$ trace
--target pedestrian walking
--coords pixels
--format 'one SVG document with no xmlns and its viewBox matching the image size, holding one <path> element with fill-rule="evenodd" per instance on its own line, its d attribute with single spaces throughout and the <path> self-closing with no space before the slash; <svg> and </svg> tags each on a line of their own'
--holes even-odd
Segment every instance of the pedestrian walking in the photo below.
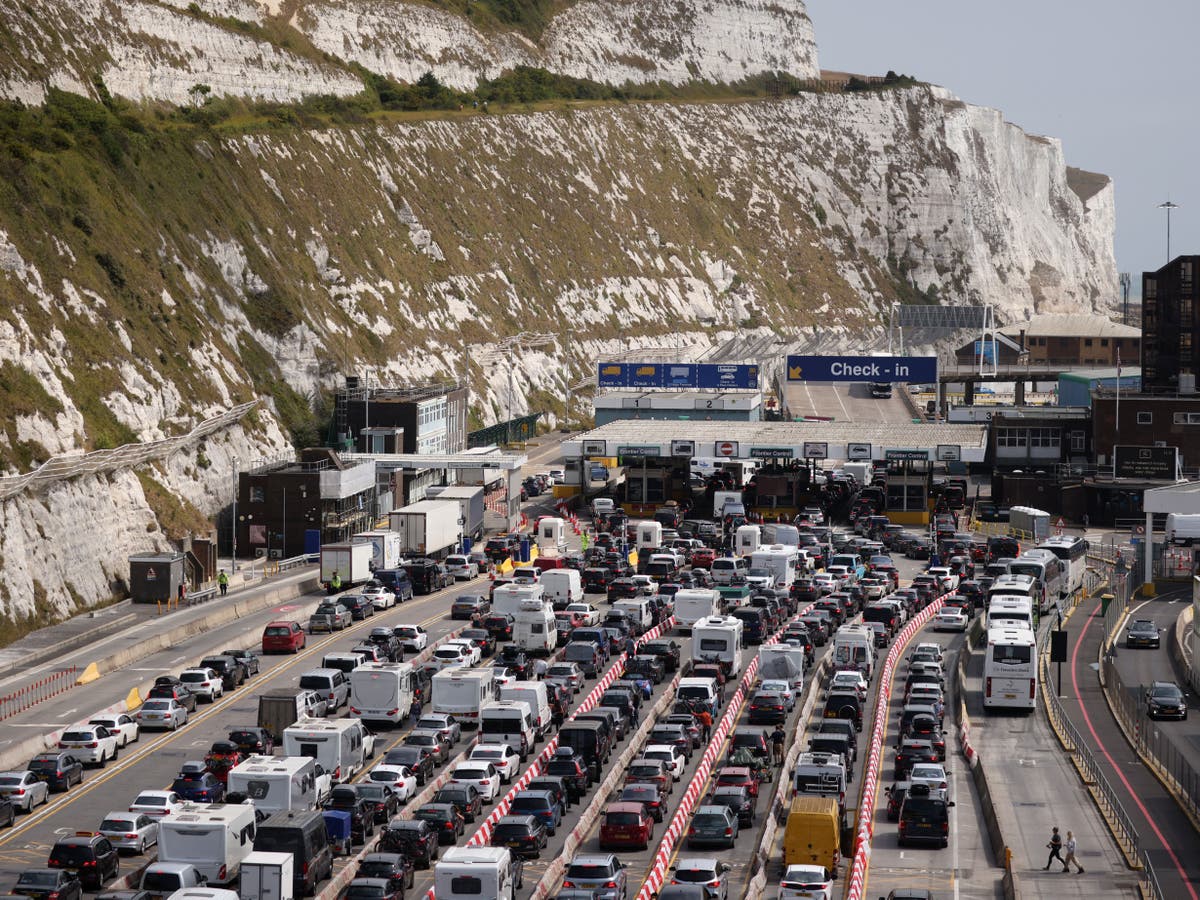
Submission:
<svg viewBox="0 0 1200 900">
<path fill-rule="evenodd" d="M 1075 865 L 1077 869 L 1077 874 L 1082 874 L 1085 870 L 1078 862 L 1076 858 L 1077 843 L 1072 831 L 1068 830 L 1065 845 L 1066 853 L 1063 872 L 1067 872 L 1071 864 Z"/>
<path fill-rule="evenodd" d="M 420 718 L 421 712 L 421 706 L 419 702 L 414 701 L 410 707 L 409 713 L 410 725 L 415 728 Z"/>
<path fill-rule="evenodd" d="M 1053 861 L 1057 859 L 1059 863 L 1063 863 L 1063 871 L 1069 871 L 1060 854 L 1063 845 L 1063 841 L 1058 829 L 1055 825 L 1052 830 L 1052 834 L 1050 840 L 1046 845 L 1050 852 L 1047 863 L 1044 869 L 1048 871 Z"/>
<path fill-rule="evenodd" d="M 219 590 L 222 597 L 226 596 L 229 583 L 229 577 L 223 568 L 219 573 L 217 581 L 219 586 Z"/>
<path fill-rule="evenodd" d="M 635 656 L 637 647 L 635 639 L 631 636 L 626 640 L 625 649 L 625 653 L 630 657 Z"/>
<path fill-rule="evenodd" d="M 702 732 L 702 739 L 705 744 L 709 743 L 713 723 L 712 716 L 707 709 L 701 707 L 699 711 L 694 713 L 701 726 Z"/>
<path fill-rule="evenodd" d="M 548 665 L 546 659 L 539 658 L 534 661 L 533 670 L 536 680 L 543 681 L 548 669 Z"/>
</svg>

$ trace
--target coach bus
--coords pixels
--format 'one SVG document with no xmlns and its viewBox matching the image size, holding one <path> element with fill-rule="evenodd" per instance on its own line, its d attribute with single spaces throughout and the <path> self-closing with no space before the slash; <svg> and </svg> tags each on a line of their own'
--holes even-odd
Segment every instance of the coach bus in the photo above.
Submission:
<svg viewBox="0 0 1200 900">
<path fill-rule="evenodd" d="M 988 629 L 988 639 L 984 665 L 984 711 L 1004 709 L 1031 713 L 1035 709 L 1038 689 L 1038 671 L 1035 638 L 1033 632 L 1025 628 L 994 627 Z"/>
<path fill-rule="evenodd" d="M 1079 597 L 1082 593 L 1087 565 L 1086 555 L 1088 550 L 1088 542 L 1078 535 L 1061 535 L 1048 538 L 1039 544 L 1037 549 L 1049 551 L 1058 558 L 1064 570 L 1066 596 Z"/>
</svg>

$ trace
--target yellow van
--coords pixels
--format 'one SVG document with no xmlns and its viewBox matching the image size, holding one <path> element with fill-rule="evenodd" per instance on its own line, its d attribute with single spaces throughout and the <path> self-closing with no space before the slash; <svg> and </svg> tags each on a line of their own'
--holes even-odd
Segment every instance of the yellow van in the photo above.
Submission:
<svg viewBox="0 0 1200 900">
<path fill-rule="evenodd" d="M 836 797 L 797 796 L 793 800 L 788 816 L 783 845 L 783 863 L 785 867 L 795 864 L 811 864 L 826 867 L 832 874 L 838 871 L 840 856 L 840 837 L 838 801 Z"/>
</svg>

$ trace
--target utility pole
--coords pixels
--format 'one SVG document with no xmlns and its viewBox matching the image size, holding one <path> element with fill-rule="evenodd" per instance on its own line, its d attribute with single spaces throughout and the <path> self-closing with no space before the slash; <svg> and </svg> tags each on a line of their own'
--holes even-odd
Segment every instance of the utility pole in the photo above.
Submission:
<svg viewBox="0 0 1200 900">
<path fill-rule="evenodd" d="M 1169 199 L 1157 207 L 1166 210 L 1166 260 L 1169 264 L 1171 258 L 1170 243 L 1171 211 L 1180 207 Z"/>
<path fill-rule="evenodd" d="M 232 457 L 233 467 L 233 492 L 232 515 L 232 560 L 231 569 L 234 574 L 238 571 L 237 548 L 237 531 L 238 527 L 237 512 L 237 505 L 239 486 L 239 468 L 240 462 L 238 456 Z"/>
</svg>

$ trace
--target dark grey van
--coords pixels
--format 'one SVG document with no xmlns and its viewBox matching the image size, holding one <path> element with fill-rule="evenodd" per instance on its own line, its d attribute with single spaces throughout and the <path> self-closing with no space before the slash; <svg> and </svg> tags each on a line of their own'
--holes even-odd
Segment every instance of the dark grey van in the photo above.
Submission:
<svg viewBox="0 0 1200 900">
<path fill-rule="evenodd" d="M 625 720 L 615 708 L 601 706 L 597 706 L 585 713 L 579 713 L 572 717 L 572 721 L 595 721 L 603 724 L 605 733 L 610 745 L 614 745 L 625 737 Z"/>
<path fill-rule="evenodd" d="M 373 571 L 373 578 L 381 583 L 395 594 L 397 604 L 412 599 L 414 594 L 412 580 L 407 571 L 403 569 L 382 569 Z"/>
<path fill-rule="evenodd" d="M 606 726 L 601 722 L 572 720 L 565 723 L 559 730 L 559 746 L 571 748 L 580 755 L 592 771 L 593 780 L 599 780 L 602 765 L 610 758 L 612 746 L 608 736 Z"/>
<path fill-rule="evenodd" d="M 281 811 L 271 816 L 259 825 L 254 841 L 254 851 L 292 853 L 294 862 L 293 877 L 294 894 L 298 897 L 316 894 L 316 885 L 332 876 L 333 855 L 328 841 L 324 819 L 321 811 Z"/>
</svg>

